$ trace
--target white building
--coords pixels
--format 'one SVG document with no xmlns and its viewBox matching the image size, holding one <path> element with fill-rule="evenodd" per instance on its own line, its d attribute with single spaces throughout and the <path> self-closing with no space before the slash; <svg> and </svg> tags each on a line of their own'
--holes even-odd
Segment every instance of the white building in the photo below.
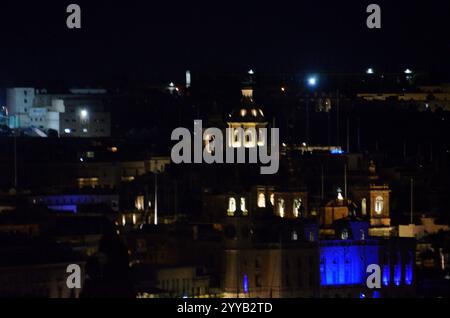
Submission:
<svg viewBox="0 0 450 318">
<path fill-rule="evenodd" d="M 9 124 L 10 128 L 37 128 L 48 133 L 52 130 L 57 132 L 60 137 L 106 137 L 110 136 L 111 125 L 110 122 L 110 114 L 103 111 L 103 100 L 106 90 L 93 90 L 83 89 L 71 90 L 69 94 L 48 94 L 46 90 L 38 90 L 34 88 L 21 88 L 17 87 L 7 89 L 7 102 L 6 107 L 9 113 Z"/>
<path fill-rule="evenodd" d="M 440 231 L 448 231 L 450 230 L 448 225 L 444 225 L 436 224 L 434 218 L 422 216 L 420 220 L 422 224 L 418 225 L 414 224 L 403 225 L 399 225 L 399 237 L 416 237 L 418 240 L 430 234 L 434 234 Z"/>
</svg>

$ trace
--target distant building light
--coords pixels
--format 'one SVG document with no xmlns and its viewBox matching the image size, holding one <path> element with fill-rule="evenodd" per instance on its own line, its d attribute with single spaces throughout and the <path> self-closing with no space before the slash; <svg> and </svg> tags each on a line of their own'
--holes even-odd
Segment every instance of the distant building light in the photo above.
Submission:
<svg viewBox="0 0 450 318">
<path fill-rule="evenodd" d="M 367 74 L 374 74 L 374 70 L 372 68 L 368 68 L 366 71 Z"/>
<path fill-rule="evenodd" d="M 87 133 L 88 131 L 88 129 L 87 128 L 83 128 L 83 133 Z"/>
<path fill-rule="evenodd" d="M 88 117 L 88 111 L 86 109 L 82 109 L 80 112 L 80 115 L 82 119 L 84 119 Z"/>
<path fill-rule="evenodd" d="M 191 85 L 191 74 L 189 70 L 187 70 L 186 73 L 186 88 L 189 88 Z"/>
<path fill-rule="evenodd" d="M 175 86 L 173 82 L 170 82 L 169 85 L 169 87 L 174 87 Z"/>
<path fill-rule="evenodd" d="M 254 72 L 251 68 L 248 72 L 249 75 L 254 75 Z"/>
<path fill-rule="evenodd" d="M 249 292 L 249 288 L 248 275 L 246 274 L 244 274 L 243 281 L 243 287 L 244 293 L 248 294 L 247 293 Z"/>
<path fill-rule="evenodd" d="M 317 78 L 314 76 L 312 76 L 308 78 L 307 81 L 309 86 L 313 87 L 317 85 Z"/>
<path fill-rule="evenodd" d="M 281 91 L 284 92 L 286 91 L 285 87 L 281 87 Z"/>
<path fill-rule="evenodd" d="M 67 134 L 70 134 L 71 133 L 71 129 L 66 128 L 65 130 L 64 128 L 64 132 Z"/>
<path fill-rule="evenodd" d="M 81 161 L 79 162 L 84 162 L 84 160 L 81 156 L 79 160 Z"/>
<path fill-rule="evenodd" d="M 406 74 L 412 74 L 413 72 L 413 71 L 407 68 L 404 72 Z"/>
<path fill-rule="evenodd" d="M 334 154 L 344 154 L 344 151 L 341 149 L 336 148 L 329 151 L 331 152 L 329 153 Z"/>
<path fill-rule="evenodd" d="M 339 187 L 337 190 L 337 200 L 342 201 L 344 200 L 344 197 L 342 195 L 342 191 Z"/>
</svg>

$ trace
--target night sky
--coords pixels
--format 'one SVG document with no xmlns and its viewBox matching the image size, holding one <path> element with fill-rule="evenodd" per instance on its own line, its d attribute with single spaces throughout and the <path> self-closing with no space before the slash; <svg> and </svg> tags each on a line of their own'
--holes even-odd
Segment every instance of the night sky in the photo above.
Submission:
<svg viewBox="0 0 450 318">
<path fill-rule="evenodd" d="M 450 68 L 450 1 L 322 1 L 244 1 L 189 1 L 95 1 L 73 1 L 0 1 L 0 7 L 0 81 L 71 80 L 75 81 L 115 79 L 144 80 L 159 74 L 182 74 L 186 69 L 213 73 L 240 72 L 251 67 L 260 72 L 274 73 L 304 71 L 337 72 L 358 72 L 370 66 L 385 72 L 397 72 L 409 67 L 422 71 L 447 72 Z M 66 6 L 73 2 L 78 3 L 82 10 L 82 30 L 70 30 L 66 28 Z M 382 30 L 369 30 L 366 26 L 366 6 L 371 3 L 378 3 L 382 9 Z"/>
</svg>

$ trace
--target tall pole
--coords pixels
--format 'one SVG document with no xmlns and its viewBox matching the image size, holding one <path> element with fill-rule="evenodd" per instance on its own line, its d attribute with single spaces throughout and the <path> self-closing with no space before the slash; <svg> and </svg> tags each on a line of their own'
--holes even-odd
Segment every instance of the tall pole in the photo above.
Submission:
<svg viewBox="0 0 450 318">
<path fill-rule="evenodd" d="M 323 202 L 324 198 L 324 168 L 322 164 L 321 169 L 321 199 Z"/>
<path fill-rule="evenodd" d="M 18 184 L 18 172 L 17 155 L 17 137 L 15 133 L 14 136 L 14 187 L 17 192 Z"/>
<path fill-rule="evenodd" d="M 361 144 L 360 129 L 361 129 L 360 124 L 360 118 L 358 118 L 357 123 L 357 143 L 358 151 L 361 151 Z"/>
<path fill-rule="evenodd" d="M 347 163 L 345 163 L 344 168 L 344 190 L 345 198 L 347 198 Z"/>
<path fill-rule="evenodd" d="M 154 225 L 157 225 L 158 223 L 158 214 L 157 197 L 157 173 L 155 173 L 155 199 L 154 216 Z"/>
<path fill-rule="evenodd" d="M 414 180 L 415 179 L 411 178 L 410 191 L 410 224 L 413 224 L 413 204 L 414 186 Z"/>
<path fill-rule="evenodd" d="M 349 125 L 350 125 L 349 121 L 349 117 L 347 116 L 346 124 L 346 128 L 347 142 L 347 153 L 351 152 L 350 151 L 350 129 Z"/>
<path fill-rule="evenodd" d="M 337 146 L 340 146 L 340 137 L 339 120 L 339 89 L 337 89 L 336 94 L 337 94 L 336 105 L 336 125 L 337 132 L 336 136 L 337 140 Z"/>
<path fill-rule="evenodd" d="M 309 144 L 309 96 L 307 97 L 306 106 L 306 137 L 306 143 Z"/>
</svg>

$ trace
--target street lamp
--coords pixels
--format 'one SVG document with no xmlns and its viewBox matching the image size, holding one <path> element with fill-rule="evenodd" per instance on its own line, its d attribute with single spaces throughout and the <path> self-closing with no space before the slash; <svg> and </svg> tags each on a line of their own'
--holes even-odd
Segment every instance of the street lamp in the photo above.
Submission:
<svg viewBox="0 0 450 318">
<path fill-rule="evenodd" d="M 309 76 L 307 80 L 308 86 L 313 87 L 315 87 L 316 86 L 318 81 L 316 76 Z"/>
<path fill-rule="evenodd" d="M 367 74 L 374 74 L 374 72 L 373 68 L 368 68 L 366 71 Z"/>
<path fill-rule="evenodd" d="M 82 109 L 80 112 L 80 116 L 82 119 L 86 119 L 88 116 L 88 111 L 86 109 Z"/>
</svg>

